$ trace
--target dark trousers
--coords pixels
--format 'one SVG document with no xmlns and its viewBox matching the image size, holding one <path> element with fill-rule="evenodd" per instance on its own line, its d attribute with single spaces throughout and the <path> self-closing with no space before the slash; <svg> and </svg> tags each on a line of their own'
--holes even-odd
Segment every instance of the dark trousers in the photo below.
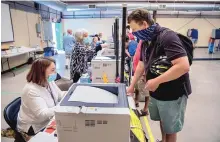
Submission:
<svg viewBox="0 0 220 142">
<path fill-rule="evenodd" d="M 34 131 L 32 126 L 31 126 L 28 131 L 27 134 L 28 136 L 32 136 L 36 135 Z M 45 130 L 43 129 L 40 131 L 43 132 Z"/>
<path fill-rule="evenodd" d="M 75 76 L 71 79 L 73 79 L 73 83 L 77 83 L 81 76 L 80 73 L 77 72 L 73 75 Z"/>
<path fill-rule="evenodd" d="M 28 131 L 27 134 L 29 136 L 34 136 L 35 134 L 35 133 L 32 126 L 31 126 Z"/>
</svg>

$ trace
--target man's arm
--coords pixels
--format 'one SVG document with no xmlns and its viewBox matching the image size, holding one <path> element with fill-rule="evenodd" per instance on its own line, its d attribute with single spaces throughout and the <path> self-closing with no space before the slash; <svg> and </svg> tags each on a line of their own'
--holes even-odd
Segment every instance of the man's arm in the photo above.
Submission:
<svg viewBox="0 0 220 142">
<path fill-rule="evenodd" d="M 188 59 L 187 54 L 178 36 L 173 32 L 169 32 L 169 34 L 166 34 L 166 35 L 162 41 L 162 45 L 164 45 L 164 50 L 166 54 L 168 60 L 172 62 L 173 66 L 167 71 L 161 75 L 156 78 L 152 79 L 147 81 L 146 86 L 146 87 L 149 91 L 153 91 L 153 92 L 158 88 L 161 83 L 163 83 L 178 79 L 180 77 L 189 71 L 189 67 L 190 68 Z"/>
<path fill-rule="evenodd" d="M 176 59 L 172 61 L 171 61 L 173 65 L 170 69 L 161 75 L 156 78 L 155 79 L 159 84 L 171 81 L 176 79 L 180 77 L 189 71 L 190 67 L 188 59 L 188 57 L 186 56 L 182 57 Z"/>
<path fill-rule="evenodd" d="M 172 62 L 173 66 L 167 71 L 163 74 L 159 76 L 156 80 L 160 83 L 168 82 L 173 80 L 177 79 L 189 71 L 190 67 L 187 54 L 181 42 L 181 41 L 175 32 L 169 31 L 165 36 L 163 41 L 162 42 L 164 46 L 164 50 L 169 61 L 170 60 Z"/>
</svg>

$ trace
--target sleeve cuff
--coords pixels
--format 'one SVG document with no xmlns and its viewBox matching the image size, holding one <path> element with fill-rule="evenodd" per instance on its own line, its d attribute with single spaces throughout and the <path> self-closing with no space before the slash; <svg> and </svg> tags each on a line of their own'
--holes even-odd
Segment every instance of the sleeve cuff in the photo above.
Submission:
<svg viewBox="0 0 220 142">
<path fill-rule="evenodd" d="M 168 59 L 169 61 L 173 61 L 174 60 L 188 55 L 185 53 L 178 53 L 180 54 L 175 54 L 177 55 L 172 56 L 169 58 Z"/>
</svg>

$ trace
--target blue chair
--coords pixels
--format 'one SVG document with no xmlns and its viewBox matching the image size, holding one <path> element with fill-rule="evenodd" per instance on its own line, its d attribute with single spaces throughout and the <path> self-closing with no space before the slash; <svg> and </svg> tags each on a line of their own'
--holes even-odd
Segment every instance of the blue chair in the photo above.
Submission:
<svg viewBox="0 0 220 142">
<path fill-rule="evenodd" d="M 15 141 L 13 142 L 25 142 L 24 138 L 22 136 L 17 130 L 17 119 L 18 113 L 20 109 L 21 101 L 21 97 L 19 97 L 17 98 L 5 107 L 4 112 L 4 118 L 8 125 L 14 130 L 15 134 Z"/>
</svg>

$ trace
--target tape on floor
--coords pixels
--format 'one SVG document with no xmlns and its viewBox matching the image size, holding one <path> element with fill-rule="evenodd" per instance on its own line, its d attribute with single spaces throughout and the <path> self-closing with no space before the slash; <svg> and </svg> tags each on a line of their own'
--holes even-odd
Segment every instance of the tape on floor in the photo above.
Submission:
<svg viewBox="0 0 220 142">
<path fill-rule="evenodd" d="M 149 139 L 150 142 L 155 142 L 155 140 L 150 127 L 148 120 L 146 116 L 144 116 L 144 120 L 146 127 L 148 133 Z"/>
<path fill-rule="evenodd" d="M 130 122 L 131 130 L 136 137 L 138 141 L 139 142 L 145 142 L 145 136 L 143 132 L 143 130 L 140 119 L 138 117 L 132 109 L 130 109 L 130 118 L 131 116 Z"/>
</svg>

